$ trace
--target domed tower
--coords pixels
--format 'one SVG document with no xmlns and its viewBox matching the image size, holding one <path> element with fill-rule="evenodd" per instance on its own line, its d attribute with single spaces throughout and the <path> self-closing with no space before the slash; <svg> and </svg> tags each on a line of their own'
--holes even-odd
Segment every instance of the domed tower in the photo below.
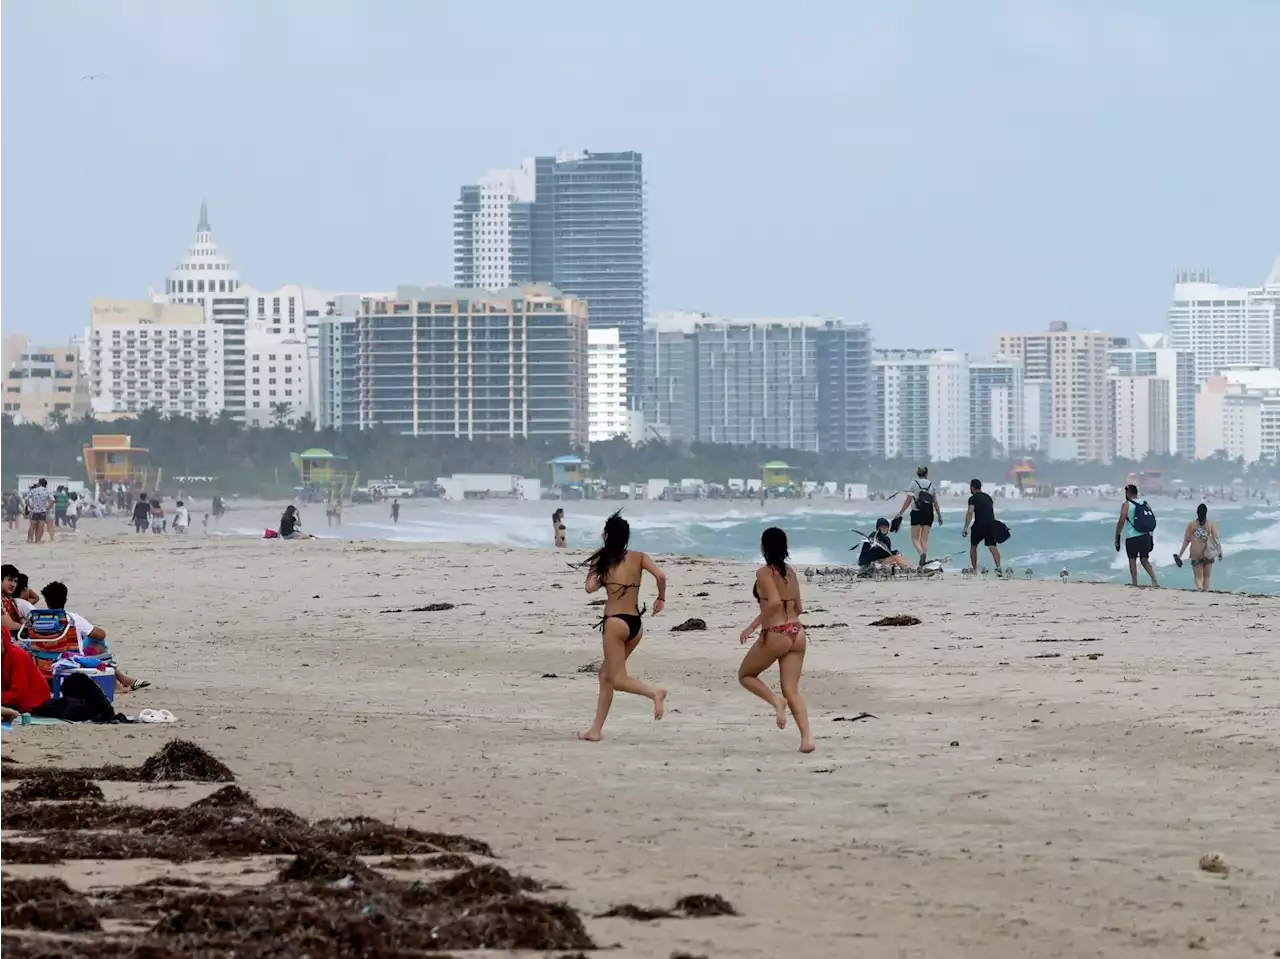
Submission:
<svg viewBox="0 0 1280 959">
<path fill-rule="evenodd" d="M 171 271 L 166 282 L 166 294 L 170 302 L 206 305 L 211 301 L 213 294 L 232 294 L 240 287 L 239 274 L 230 260 L 221 253 L 212 235 L 206 203 L 202 202 L 195 237 L 185 256 Z"/>
</svg>

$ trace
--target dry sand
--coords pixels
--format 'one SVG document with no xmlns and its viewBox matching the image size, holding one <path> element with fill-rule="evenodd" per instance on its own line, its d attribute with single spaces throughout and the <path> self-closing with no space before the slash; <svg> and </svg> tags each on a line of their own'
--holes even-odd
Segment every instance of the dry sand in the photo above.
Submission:
<svg viewBox="0 0 1280 959">
<path fill-rule="evenodd" d="M 1270 956 L 1280 949 L 1280 662 L 1276 600 L 1090 585 L 966 580 L 807 587 L 807 622 L 849 625 L 812 631 L 804 681 L 819 752 L 800 757 L 794 728 L 777 732 L 769 710 L 737 686 L 738 632 L 752 617 L 749 566 L 660 556 L 670 580 L 667 613 L 651 620 L 631 671 L 671 690 L 666 720 L 654 723 L 649 702 L 619 695 L 600 745 L 575 741 L 593 713 L 597 680 L 577 668 L 600 657 L 596 614 L 562 552 L 338 541 L 287 543 L 192 536 L 187 539 L 85 534 L 36 549 L 7 537 L 5 555 L 41 583 L 56 576 L 71 584 L 71 607 L 107 628 L 118 657 L 156 688 L 121 699 L 122 708 L 166 707 L 180 716 L 178 727 L 41 727 L 5 735 L 5 754 L 26 763 L 139 762 L 177 733 L 210 749 L 260 801 L 314 816 L 361 814 L 488 839 L 509 868 L 565 884 L 568 901 L 589 914 L 621 902 L 667 906 L 683 893 L 720 892 L 742 912 L 741 918 L 660 921 L 591 920 L 590 932 L 621 957 L 666 957 L 675 951 L 714 957 L 1153 957 L 1203 948 L 1209 956 Z M 79 885 L 155 875 L 155 863 L 62 867 Z M 921 626 L 873 629 L 865 624 L 887 613 L 914 613 Z M 1232 867 L 1226 878 L 1199 870 L 1200 855 L 1217 851 Z M 443 600 L 458 608 L 436 613 L 379 613 Z M 707 632 L 670 632 L 686 616 L 706 618 Z M 879 718 L 837 723 L 866 710 Z M 138 794 L 113 785 L 108 798 Z"/>
</svg>

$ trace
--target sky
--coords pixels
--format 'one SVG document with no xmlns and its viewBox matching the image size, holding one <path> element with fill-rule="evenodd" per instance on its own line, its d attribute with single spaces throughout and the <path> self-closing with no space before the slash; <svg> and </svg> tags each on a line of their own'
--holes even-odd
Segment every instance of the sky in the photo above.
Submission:
<svg viewBox="0 0 1280 959">
<path fill-rule="evenodd" d="M 869 321 L 879 346 L 987 350 L 994 331 L 1042 329 L 1051 319 L 1122 335 L 1163 330 L 1175 270 L 1207 267 L 1224 284 L 1258 286 L 1280 249 L 1280 144 L 1274 38 L 1280 34 L 1280 3 L 1258 0 L 1207 4 L 1200 0 L 814 0 L 804 3 L 715 0 L 633 3 L 410 0 L 6 0 L 0 21 L 0 162 L 2 166 L 0 316 L 4 329 L 61 338 L 84 329 L 92 296 L 140 297 L 159 287 L 192 238 L 201 200 L 207 198 L 215 237 L 249 284 L 360 291 L 451 280 L 452 205 L 460 185 L 529 157 L 574 149 L 642 151 L 648 188 L 649 312 L 686 308 L 727 316 L 827 314 Z"/>
</svg>

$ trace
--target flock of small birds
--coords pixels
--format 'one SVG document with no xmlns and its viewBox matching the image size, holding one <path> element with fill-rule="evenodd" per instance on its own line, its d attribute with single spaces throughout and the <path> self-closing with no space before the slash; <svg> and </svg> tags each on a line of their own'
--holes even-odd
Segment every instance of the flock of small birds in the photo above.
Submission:
<svg viewBox="0 0 1280 959">
<path fill-rule="evenodd" d="M 943 573 L 940 566 L 927 566 L 924 570 L 872 565 L 868 567 L 842 566 L 806 567 L 803 572 L 807 582 L 817 581 L 851 582 L 864 579 L 881 580 L 896 578 L 914 579 L 935 577 Z M 966 576 L 991 576 L 993 571 L 985 567 L 975 570 L 967 567 L 959 572 Z M 996 578 L 1011 580 L 1016 579 L 1016 571 L 1010 567 L 995 571 Z M 1028 567 L 1023 572 L 1024 579 L 1031 580 L 1034 576 L 1034 570 Z M 1064 567 L 1060 572 L 1061 581 L 1066 582 L 1070 572 Z"/>
</svg>

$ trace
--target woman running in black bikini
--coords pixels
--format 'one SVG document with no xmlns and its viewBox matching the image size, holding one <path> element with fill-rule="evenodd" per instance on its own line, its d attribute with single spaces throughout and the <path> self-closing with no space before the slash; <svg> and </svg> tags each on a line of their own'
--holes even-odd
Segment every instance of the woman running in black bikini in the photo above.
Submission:
<svg viewBox="0 0 1280 959">
<path fill-rule="evenodd" d="M 805 630 L 799 621 L 803 609 L 798 578 L 793 568 L 787 564 L 788 549 L 785 531 L 772 526 L 762 534 L 761 551 L 766 563 L 757 570 L 753 594 L 760 607 L 760 613 L 741 634 L 740 641 L 745 644 L 758 627 L 762 627 L 761 634 L 746 655 L 739 669 L 739 680 L 742 686 L 774 707 L 778 729 L 786 728 L 786 707 L 791 709 L 801 736 L 800 753 L 811 753 L 816 748 L 811 735 L 806 705 L 798 690 L 806 644 Z M 776 696 L 758 676 L 776 662 L 780 665 L 782 694 Z"/>
<path fill-rule="evenodd" d="M 653 699 L 655 721 L 663 718 L 667 689 L 654 688 L 627 674 L 626 662 L 643 637 L 642 610 L 639 606 L 639 590 L 644 570 L 650 572 L 657 582 L 658 594 L 653 607 L 654 615 L 661 613 L 665 602 L 666 577 L 646 553 L 628 550 L 630 526 L 617 512 L 606 520 L 603 533 L 603 545 L 584 564 L 588 569 L 586 592 L 593 593 L 604 587 L 607 598 L 601 625 L 605 658 L 599 670 L 599 694 L 595 720 L 587 732 L 578 734 L 578 738 L 589 741 L 599 741 L 616 690 Z"/>
</svg>

